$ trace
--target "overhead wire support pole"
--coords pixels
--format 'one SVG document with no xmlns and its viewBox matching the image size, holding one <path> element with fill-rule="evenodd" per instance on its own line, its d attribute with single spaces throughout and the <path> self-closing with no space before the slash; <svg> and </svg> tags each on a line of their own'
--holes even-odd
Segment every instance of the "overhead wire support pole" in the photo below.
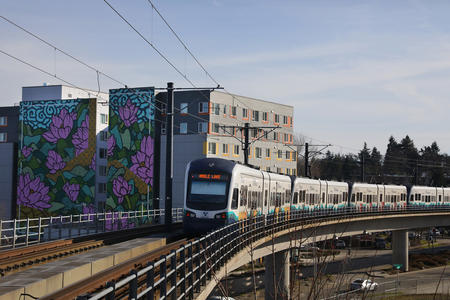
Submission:
<svg viewBox="0 0 450 300">
<path fill-rule="evenodd" d="M 249 153 L 249 123 L 245 123 L 244 130 L 244 145 L 243 149 L 244 151 L 244 164 L 247 165 L 248 165 Z"/>
<path fill-rule="evenodd" d="M 165 224 L 168 230 L 172 229 L 171 228 L 172 220 L 172 197 L 173 175 L 173 131 L 174 101 L 174 90 L 172 82 L 167 82 L 167 102 L 166 137 L 166 168 L 165 197 Z"/>
</svg>

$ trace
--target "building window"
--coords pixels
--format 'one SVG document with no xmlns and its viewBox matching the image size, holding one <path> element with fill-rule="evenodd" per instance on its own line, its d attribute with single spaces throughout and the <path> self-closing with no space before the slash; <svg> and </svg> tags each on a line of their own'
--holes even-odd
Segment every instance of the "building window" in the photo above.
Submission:
<svg viewBox="0 0 450 300">
<path fill-rule="evenodd" d="M 255 111 L 255 109 L 252 113 L 252 120 L 255 121 L 259 121 L 259 111 Z"/>
<path fill-rule="evenodd" d="M 180 106 L 180 113 L 183 114 L 187 114 L 188 112 L 188 103 L 181 103 Z"/>
<path fill-rule="evenodd" d="M 7 142 L 7 133 L 3 132 L 4 133 L 0 133 L 0 142 Z"/>
<path fill-rule="evenodd" d="M 262 120 L 267 122 L 268 120 L 268 112 L 263 112 L 262 118 L 264 119 Z"/>
<path fill-rule="evenodd" d="M 107 149 L 105 148 L 99 148 L 99 158 L 102 159 L 106 159 L 107 157 Z"/>
<path fill-rule="evenodd" d="M 1 116 L 0 119 L 0 126 L 7 126 L 7 116 Z"/>
<path fill-rule="evenodd" d="M 214 142 L 209 142 L 208 145 L 208 154 L 217 154 L 216 147 L 216 143 Z"/>
<path fill-rule="evenodd" d="M 187 123 L 180 123 L 180 134 L 187 134 Z"/>
<path fill-rule="evenodd" d="M 278 149 L 277 154 L 278 159 L 282 159 L 282 150 L 279 150 Z"/>
<path fill-rule="evenodd" d="M 227 114 L 227 105 L 224 105 L 223 108 L 223 113 L 224 115 Z"/>
<path fill-rule="evenodd" d="M 286 125 L 288 124 L 288 116 L 283 116 L 283 124 Z"/>
<path fill-rule="evenodd" d="M 207 132 L 208 124 L 207 122 L 199 122 L 198 125 L 198 133 L 205 133 Z"/>
<path fill-rule="evenodd" d="M 219 124 L 217 123 L 211 123 L 211 131 L 214 133 L 219 133 Z"/>
<path fill-rule="evenodd" d="M 279 139 L 279 133 L 278 132 L 274 132 L 273 136 L 273 140 L 276 141 L 280 140 Z"/>
<path fill-rule="evenodd" d="M 102 176 L 106 176 L 107 174 L 107 167 L 103 165 L 100 165 L 99 168 L 99 175 Z"/>
<path fill-rule="evenodd" d="M 98 193 L 105 194 L 106 192 L 106 183 L 98 183 Z"/>
<path fill-rule="evenodd" d="M 284 142 L 288 143 L 290 139 L 289 136 L 289 134 L 284 134 Z"/>
<path fill-rule="evenodd" d="M 212 109 L 215 115 L 219 115 L 220 113 L 220 105 L 216 103 L 212 103 Z"/>
<path fill-rule="evenodd" d="M 275 114 L 274 117 L 274 121 L 275 123 L 279 123 L 280 122 L 280 118 L 279 114 Z"/>
<path fill-rule="evenodd" d="M 242 110 L 242 117 L 244 118 L 248 118 L 248 109 L 244 108 Z"/>
<path fill-rule="evenodd" d="M 258 129 L 254 128 L 252 129 L 250 129 L 250 137 L 255 138 L 257 137 Z"/>
<path fill-rule="evenodd" d="M 297 160 L 297 153 L 298 152 L 294 151 L 292 153 L 292 160 L 295 161 Z"/>
<path fill-rule="evenodd" d="M 255 157 L 257 158 L 261 158 L 262 154 L 262 151 L 260 147 L 256 147 L 255 150 Z"/>
<path fill-rule="evenodd" d="M 161 122 L 161 134 L 166 134 L 166 123 L 165 122 Z"/>
<path fill-rule="evenodd" d="M 239 145 L 234 145 L 233 154 L 235 155 L 239 155 L 239 149 L 240 151 Z"/>
<path fill-rule="evenodd" d="M 271 154 L 271 152 L 269 148 L 266 148 L 266 156 L 265 154 L 266 158 L 270 158 Z"/>
<path fill-rule="evenodd" d="M 200 102 L 199 105 L 199 113 L 208 113 L 209 111 L 209 107 L 208 102 Z"/>
<path fill-rule="evenodd" d="M 103 141 L 107 141 L 108 136 L 108 132 L 106 131 L 100 131 L 100 140 Z"/>
<path fill-rule="evenodd" d="M 223 144 L 222 153 L 224 154 L 228 154 L 229 152 L 228 144 Z"/>
<path fill-rule="evenodd" d="M 101 124 L 108 124 L 108 115 L 106 114 L 100 114 L 101 120 Z"/>
<path fill-rule="evenodd" d="M 236 106 L 232 106 L 231 109 L 231 115 L 235 117 L 237 113 L 237 109 Z"/>
<path fill-rule="evenodd" d="M 285 159 L 290 159 L 290 151 L 286 151 L 285 154 Z"/>
</svg>

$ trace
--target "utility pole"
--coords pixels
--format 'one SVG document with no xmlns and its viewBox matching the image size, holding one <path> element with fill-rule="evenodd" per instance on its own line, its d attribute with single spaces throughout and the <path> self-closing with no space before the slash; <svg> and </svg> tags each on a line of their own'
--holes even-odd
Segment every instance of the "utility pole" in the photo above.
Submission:
<svg viewBox="0 0 450 300">
<path fill-rule="evenodd" d="M 244 144 L 243 148 L 244 152 L 244 164 L 247 165 L 248 165 L 249 149 L 249 123 L 245 123 L 245 125 L 243 129 L 244 131 Z"/>
<path fill-rule="evenodd" d="M 305 168 L 304 175 L 305 177 L 309 177 L 309 143 L 305 143 Z"/>
<path fill-rule="evenodd" d="M 244 163 L 245 165 L 249 165 L 248 159 L 249 157 L 249 153 L 250 145 L 255 142 L 261 139 L 261 138 L 265 136 L 263 135 L 257 138 L 251 142 L 249 140 L 249 131 L 252 130 L 267 129 L 271 129 L 267 134 L 277 129 L 281 127 L 277 126 L 273 127 L 269 126 L 249 126 L 250 124 L 245 122 L 244 126 L 228 126 L 224 125 L 220 126 L 223 130 L 235 138 L 239 140 L 239 141 L 242 145 L 242 148 L 244 152 Z M 236 128 L 243 132 L 244 137 L 244 141 L 234 136 L 234 131 Z M 231 133 L 226 131 L 227 127 L 233 130 Z"/>
<path fill-rule="evenodd" d="M 165 223 L 169 230 L 172 223 L 172 195 L 173 173 L 173 130 L 174 100 L 174 88 L 172 82 L 167 82 L 167 105 L 166 128 L 166 168 L 165 199 Z"/>
</svg>

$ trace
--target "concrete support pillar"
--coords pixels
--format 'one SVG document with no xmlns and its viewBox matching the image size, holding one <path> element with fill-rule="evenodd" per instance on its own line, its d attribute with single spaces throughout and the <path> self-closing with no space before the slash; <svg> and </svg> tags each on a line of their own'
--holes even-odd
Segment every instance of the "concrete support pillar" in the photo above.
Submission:
<svg viewBox="0 0 450 300">
<path fill-rule="evenodd" d="M 392 256 L 393 264 L 401 264 L 402 266 L 400 269 L 403 271 L 408 271 L 409 266 L 408 265 L 408 231 L 406 230 L 400 230 L 396 231 L 392 231 Z"/>
<path fill-rule="evenodd" d="M 290 250 L 284 250 L 286 251 L 279 252 L 269 255 L 264 258 L 265 264 L 265 275 L 264 279 L 265 287 L 265 300 L 288 300 L 289 296 L 290 266 Z"/>
</svg>

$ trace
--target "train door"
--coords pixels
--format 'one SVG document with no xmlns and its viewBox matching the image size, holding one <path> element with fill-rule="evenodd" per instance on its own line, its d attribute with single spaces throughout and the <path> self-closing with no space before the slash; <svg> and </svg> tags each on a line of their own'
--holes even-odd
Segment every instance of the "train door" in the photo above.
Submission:
<svg viewBox="0 0 450 300">
<path fill-rule="evenodd" d="M 263 197 L 262 209 L 262 213 L 265 215 L 267 215 L 269 211 L 269 201 L 270 181 L 270 176 L 268 173 L 264 172 L 262 173 L 263 179 L 263 189 L 262 193 L 263 193 L 262 197 Z"/>
</svg>

